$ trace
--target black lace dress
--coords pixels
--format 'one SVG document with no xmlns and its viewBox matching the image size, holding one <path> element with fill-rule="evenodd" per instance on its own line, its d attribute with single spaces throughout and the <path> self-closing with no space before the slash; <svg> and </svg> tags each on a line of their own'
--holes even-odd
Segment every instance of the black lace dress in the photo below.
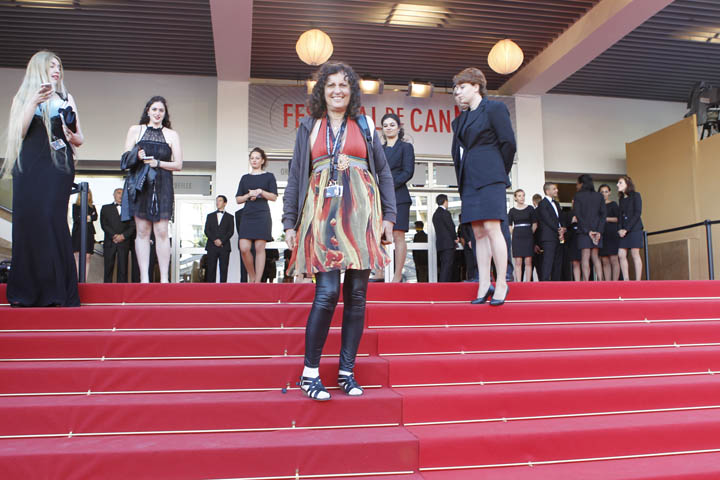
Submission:
<svg viewBox="0 0 720 480">
<path fill-rule="evenodd" d="M 134 216 L 153 222 L 172 219 L 174 204 L 173 176 L 171 171 L 159 167 L 153 169 L 156 174 L 153 182 L 150 175 L 142 191 L 137 193 L 133 207 Z M 172 158 L 172 151 L 170 145 L 166 142 L 163 132 L 163 128 L 154 128 L 148 126 L 137 144 L 139 148 L 144 150 L 146 156 L 153 156 L 156 160 L 169 162 Z"/>
</svg>

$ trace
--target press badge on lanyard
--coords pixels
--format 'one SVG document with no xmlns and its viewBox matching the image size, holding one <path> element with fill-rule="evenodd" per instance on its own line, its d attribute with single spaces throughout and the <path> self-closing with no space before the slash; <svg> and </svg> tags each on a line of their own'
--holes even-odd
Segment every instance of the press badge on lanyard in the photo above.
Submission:
<svg viewBox="0 0 720 480">
<path fill-rule="evenodd" d="M 332 132 L 332 128 L 329 116 L 328 115 L 326 126 L 326 146 L 331 158 L 331 162 L 330 166 L 331 170 L 331 177 L 324 192 L 324 197 L 327 198 L 341 197 L 343 194 L 343 186 L 337 184 L 338 160 L 340 147 L 347 122 L 347 118 L 344 119 L 337 137 L 335 138 Z"/>
<path fill-rule="evenodd" d="M 61 139 L 56 139 L 50 143 L 50 146 L 56 151 L 66 148 L 66 143 Z"/>
</svg>

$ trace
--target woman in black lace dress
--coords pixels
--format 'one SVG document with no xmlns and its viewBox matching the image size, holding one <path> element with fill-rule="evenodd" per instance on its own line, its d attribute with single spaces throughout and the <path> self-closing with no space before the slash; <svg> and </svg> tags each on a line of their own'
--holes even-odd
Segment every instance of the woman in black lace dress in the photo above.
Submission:
<svg viewBox="0 0 720 480">
<path fill-rule="evenodd" d="M 134 215 L 137 228 L 137 235 L 135 245 L 142 283 L 149 283 L 150 235 L 154 232 L 155 240 L 155 247 L 159 265 L 161 283 L 169 282 L 170 244 L 168 232 L 168 225 L 174 210 L 173 172 L 182 170 L 182 152 L 178 133 L 172 129 L 166 100 L 160 96 L 154 96 L 147 102 L 138 125 L 130 127 L 126 140 L 125 155 L 133 154 L 139 161 L 130 175 L 137 175 L 137 171 L 147 170 L 143 183 L 126 183 L 123 200 L 123 221 Z"/>
</svg>

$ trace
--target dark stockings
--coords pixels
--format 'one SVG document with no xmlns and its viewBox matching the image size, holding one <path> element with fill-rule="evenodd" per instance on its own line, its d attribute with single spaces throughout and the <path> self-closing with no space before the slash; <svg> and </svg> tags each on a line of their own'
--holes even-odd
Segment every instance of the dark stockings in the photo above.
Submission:
<svg viewBox="0 0 720 480">
<path fill-rule="evenodd" d="M 306 327 L 305 366 L 318 369 L 323 347 L 326 341 L 334 312 L 339 298 L 340 288 L 340 271 L 316 273 L 316 287 L 315 296 Z M 344 305 L 340 359 L 340 370 L 352 372 L 364 327 L 366 296 L 370 270 L 356 270 L 348 269 L 345 274 L 345 281 L 343 285 L 343 295 Z"/>
</svg>

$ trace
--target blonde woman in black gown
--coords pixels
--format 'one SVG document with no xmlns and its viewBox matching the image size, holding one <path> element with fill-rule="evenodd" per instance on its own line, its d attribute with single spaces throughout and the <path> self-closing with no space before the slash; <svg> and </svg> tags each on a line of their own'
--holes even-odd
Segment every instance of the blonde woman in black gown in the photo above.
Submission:
<svg viewBox="0 0 720 480">
<path fill-rule="evenodd" d="M 63 68 L 60 58 L 51 52 L 41 50 L 30 58 L 23 81 L 13 100 L 8 127 L 7 146 L 3 168 L 4 175 L 12 172 L 13 182 L 12 255 L 12 268 L 8 278 L 7 297 L 11 306 L 80 306 L 77 277 L 70 233 L 67 223 L 68 204 L 75 171 L 74 151 L 84 140 L 74 99 L 66 90 L 63 79 Z M 72 115 L 68 115 L 67 107 L 72 107 L 76 121 L 71 122 Z M 61 109 L 65 112 L 68 124 L 63 121 Z"/>
</svg>

